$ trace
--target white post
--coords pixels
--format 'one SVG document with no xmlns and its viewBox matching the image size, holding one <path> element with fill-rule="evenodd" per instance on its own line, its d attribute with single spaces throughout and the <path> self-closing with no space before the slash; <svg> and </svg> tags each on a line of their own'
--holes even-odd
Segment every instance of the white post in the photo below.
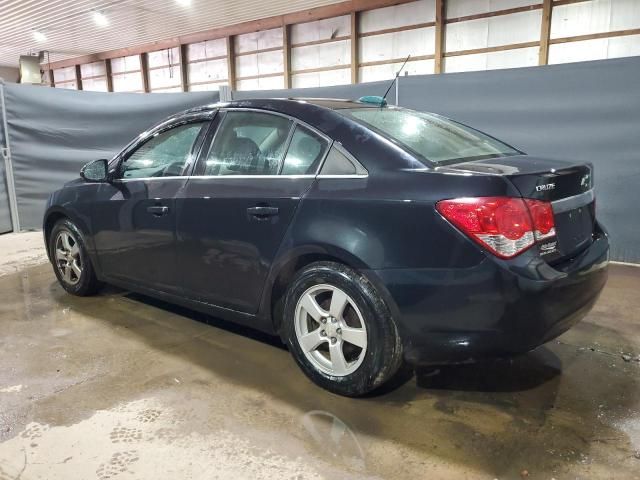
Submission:
<svg viewBox="0 0 640 480">
<path fill-rule="evenodd" d="M 230 86 L 225 85 L 221 85 L 219 89 L 219 101 L 222 102 L 228 102 L 233 100 L 232 90 L 231 90 Z"/>
<path fill-rule="evenodd" d="M 12 224 L 13 232 L 20 232 L 20 226 L 18 214 L 17 203 L 12 162 L 9 138 L 9 133 L 7 120 L 5 99 L 4 90 L 5 85 L 4 80 L 0 77 L 0 99 L 1 113 L 3 125 L 3 131 L 5 139 L 4 144 L 1 149 L 5 165 L 7 184 L 7 190 L 9 198 L 9 202 Z"/>
</svg>

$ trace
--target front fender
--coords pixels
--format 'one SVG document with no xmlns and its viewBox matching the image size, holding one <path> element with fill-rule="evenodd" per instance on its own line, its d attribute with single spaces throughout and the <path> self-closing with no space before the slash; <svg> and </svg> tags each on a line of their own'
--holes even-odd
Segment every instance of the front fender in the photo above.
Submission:
<svg viewBox="0 0 640 480">
<path fill-rule="evenodd" d="M 45 244 L 48 256 L 50 254 L 49 249 L 49 235 L 56 221 L 61 218 L 67 218 L 74 223 L 83 235 L 83 237 L 87 246 L 91 253 L 95 251 L 92 239 L 91 231 L 87 222 L 88 219 L 80 215 L 76 212 L 74 210 L 55 205 L 48 208 L 45 213 L 43 221 L 43 233 Z"/>
<path fill-rule="evenodd" d="M 82 235 L 90 258 L 95 268 L 99 265 L 97 261 L 92 228 L 91 214 L 93 201 L 95 197 L 96 188 L 96 184 L 80 184 L 66 187 L 53 193 L 48 201 L 48 205 L 43 218 L 43 232 L 47 254 L 50 258 L 49 246 L 48 245 L 49 235 L 56 221 L 60 218 L 67 218 L 74 223 Z M 96 269 L 96 273 L 100 276 L 100 272 Z"/>
</svg>

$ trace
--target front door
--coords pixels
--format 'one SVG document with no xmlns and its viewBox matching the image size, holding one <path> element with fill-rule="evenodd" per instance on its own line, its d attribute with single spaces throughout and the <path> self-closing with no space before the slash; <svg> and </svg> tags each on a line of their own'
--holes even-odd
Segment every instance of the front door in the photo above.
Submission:
<svg viewBox="0 0 640 480">
<path fill-rule="evenodd" d="M 302 197 L 315 181 L 315 174 L 326 152 L 329 143 L 327 139 L 285 117 L 268 113 L 251 111 L 227 111 L 209 151 L 201 157 L 195 175 L 191 177 L 177 203 L 178 262 L 181 270 L 186 295 L 196 300 L 248 313 L 256 313 L 269 269 Z"/>
<path fill-rule="evenodd" d="M 199 120 L 173 125 L 152 133 L 143 141 L 125 153 L 117 174 L 118 178 L 112 182 L 101 186 L 92 211 L 92 220 L 96 250 L 101 269 L 107 277 L 132 282 L 161 291 L 179 292 L 179 278 L 176 273 L 175 229 L 176 215 L 176 198 L 185 187 L 192 161 L 209 122 Z"/>
</svg>

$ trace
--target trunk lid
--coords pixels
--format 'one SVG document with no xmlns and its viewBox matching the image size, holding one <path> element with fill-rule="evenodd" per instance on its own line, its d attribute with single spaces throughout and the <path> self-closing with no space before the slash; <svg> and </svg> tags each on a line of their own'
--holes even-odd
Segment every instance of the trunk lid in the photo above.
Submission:
<svg viewBox="0 0 640 480">
<path fill-rule="evenodd" d="M 556 236 L 541 241 L 536 245 L 542 257 L 549 263 L 553 264 L 576 255 L 591 244 L 595 225 L 595 197 L 593 193 L 593 167 L 589 164 L 579 164 L 523 155 L 472 161 L 443 167 L 442 170 L 483 174 L 503 175 L 513 184 L 523 197 L 551 202 L 554 214 Z"/>
</svg>

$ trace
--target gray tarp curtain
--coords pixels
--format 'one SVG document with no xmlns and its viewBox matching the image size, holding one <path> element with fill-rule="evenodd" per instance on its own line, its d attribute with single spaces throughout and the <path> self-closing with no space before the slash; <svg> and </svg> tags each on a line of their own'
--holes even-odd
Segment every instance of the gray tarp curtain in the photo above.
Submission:
<svg viewBox="0 0 640 480">
<path fill-rule="evenodd" d="M 532 155 L 550 156 L 565 159 L 592 162 L 595 167 L 597 214 L 609 231 L 612 243 L 612 259 L 640 264 L 640 211 L 637 207 L 640 195 L 640 57 L 626 58 L 550 66 L 450 74 L 399 77 L 398 104 L 409 108 L 439 113 L 475 127 L 509 143 Z M 365 95 L 382 95 L 390 82 L 378 82 L 374 84 L 260 92 L 233 92 L 234 98 L 306 96 L 356 98 Z M 390 94 L 389 103 L 395 103 L 395 97 Z"/>
<path fill-rule="evenodd" d="M 172 114 L 191 107 L 219 101 L 218 92 L 161 94 L 107 93 L 75 91 L 14 84 L 5 84 L 6 110 L 20 224 L 21 229 L 33 229 L 41 227 L 45 203 L 50 193 L 68 181 L 77 178 L 80 167 L 88 161 L 100 158 L 110 158 L 142 131 Z"/>
<path fill-rule="evenodd" d="M 595 169 L 598 215 L 611 233 L 613 260 L 640 263 L 640 211 L 637 207 L 640 171 L 640 57 L 619 59 L 541 67 L 453 74 L 400 77 L 398 93 L 399 104 L 412 108 L 440 113 L 485 131 L 531 154 L 593 162 Z M 36 228 L 40 226 L 43 204 L 49 192 L 75 177 L 81 165 L 88 160 L 111 156 L 139 132 L 169 114 L 191 106 L 217 100 L 217 93 L 165 94 L 144 95 L 92 93 L 13 85 L 6 85 L 8 118 L 20 217 L 22 228 Z M 270 91 L 232 92 L 235 99 L 263 97 L 328 97 L 357 98 L 364 95 L 382 95 L 390 82 L 376 82 L 366 84 Z M 389 103 L 394 104 L 396 89 L 392 88 L 388 97 Z M 6 212 L 3 202 L 0 185 L 0 210 Z"/>
</svg>

